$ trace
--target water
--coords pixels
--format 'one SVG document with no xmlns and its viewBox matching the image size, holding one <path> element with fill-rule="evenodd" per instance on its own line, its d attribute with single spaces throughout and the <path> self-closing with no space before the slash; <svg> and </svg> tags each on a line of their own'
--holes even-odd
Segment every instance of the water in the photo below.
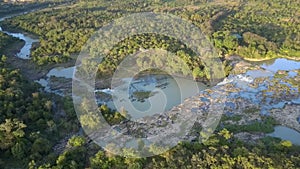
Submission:
<svg viewBox="0 0 300 169">
<path fill-rule="evenodd" d="M 38 40 L 26 35 L 27 34 L 18 33 L 14 33 L 2 30 L 1 26 L 0 29 L 0 31 L 8 35 L 12 36 L 21 40 L 25 41 L 25 44 L 21 49 L 19 53 L 17 53 L 17 57 L 21 58 L 22 59 L 30 59 L 30 50 L 32 47 L 33 43 L 38 42 Z M 12 17 L 13 16 L 10 16 L 6 17 L 0 18 L 0 21 L 2 21 L 8 18 Z"/>
<path fill-rule="evenodd" d="M 97 98 L 98 104 L 104 104 L 112 109 L 116 109 L 116 107 L 127 107 L 126 111 L 130 112 L 132 117 L 138 118 L 151 115 L 168 110 L 182 102 L 181 98 L 185 99 L 198 93 L 198 91 L 205 89 L 205 85 L 199 84 L 199 88 L 195 90 L 196 89 L 191 88 L 191 81 L 186 79 L 181 79 L 177 82 L 173 78 L 169 78 L 159 81 L 157 76 L 154 75 L 139 79 L 126 78 L 122 79 L 124 84 L 117 86 L 113 89 L 105 89 L 95 90 L 95 93 L 104 93 L 111 96 L 108 98 Z M 250 100 L 257 105 L 261 104 L 262 98 L 261 91 L 267 89 L 267 85 L 263 82 L 256 88 L 249 87 L 249 83 L 252 83 L 255 78 L 264 77 L 270 77 L 274 76 L 275 68 L 273 71 L 267 70 L 249 70 L 246 74 L 229 77 L 219 84 L 220 85 L 228 83 L 232 83 L 244 90 L 236 94 L 228 97 L 236 98 L 241 97 Z M 37 82 L 44 86 L 47 92 L 57 93 L 57 91 L 50 91 L 49 82 L 51 76 L 67 78 L 73 78 L 74 67 L 62 68 L 64 67 L 58 67 L 49 71 L 45 79 L 41 79 Z M 272 103 L 267 99 L 266 105 L 261 107 L 261 114 L 268 115 L 269 110 L 277 108 L 284 108 L 286 101 Z M 132 96 L 135 91 L 151 91 L 150 97 L 140 100 Z M 299 98 L 290 101 L 295 104 L 300 104 Z M 279 61 L 275 60 L 274 65 L 287 60 L 283 59 L 278 59 Z M 184 91 L 180 95 L 180 90 L 177 83 L 180 83 Z M 114 100 L 111 99 L 117 92 L 120 98 L 114 97 Z M 272 97 L 272 93 L 265 93 L 270 97 Z M 129 87 L 125 85 L 126 83 L 131 84 Z M 300 67 L 294 67 L 293 68 L 299 69 Z M 274 67 L 273 64 L 268 67 Z M 277 67 L 276 71 L 281 69 Z M 296 76 L 293 72 L 291 75 Z M 262 64 L 263 67 L 266 64 Z M 297 61 L 292 61 L 293 63 Z M 128 105 L 130 105 L 128 109 Z"/>
<path fill-rule="evenodd" d="M 64 93 L 62 91 L 58 90 L 51 90 L 50 83 L 50 77 L 60 77 L 68 79 L 72 79 L 73 78 L 73 74 L 75 69 L 74 65 L 73 67 L 66 67 L 68 68 L 60 67 L 54 68 L 49 71 L 46 76 L 47 77 L 34 81 L 36 82 L 43 86 L 45 91 L 50 93 L 54 93 L 61 96 L 64 96 Z"/>
<path fill-rule="evenodd" d="M 296 104 L 300 104 L 300 98 L 296 99 L 294 99 L 293 98 L 292 103 Z"/>
<path fill-rule="evenodd" d="M 295 61 L 283 58 L 279 58 L 281 59 L 276 59 L 274 63 L 270 64 L 263 63 L 261 66 L 263 68 L 269 71 L 276 72 L 280 70 L 290 71 L 293 70 L 300 69 L 300 63 L 299 61 Z"/>
<path fill-rule="evenodd" d="M 49 71 L 47 75 L 47 77 L 55 76 L 56 77 L 72 78 L 73 78 L 73 75 L 75 67 L 73 66 L 74 67 L 63 68 L 65 67 L 60 67 L 54 68 Z"/>
<path fill-rule="evenodd" d="M 247 75 L 228 75 L 230 76 L 226 78 L 221 82 L 216 85 L 225 85 L 231 83 L 233 83 L 241 85 L 246 85 L 247 87 L 247 84 L 252 83 L 254 79 L 251 77 Z"/>
<path fill-rule="evenodd" d="M 269 134 L 268 135 L 268 136 L 280 138 L 283 140 L 288 140 L 292 142 L 292 143 L 296 145 L 300 145 L 300 133 L 295 130 L 292 129 L 284 126 L 277 126 L 274 128 L 275 130 L 273 133 Z"/>
<path fill-rule="evenodd" d="M 289 75 L 290 78 L 293 78 L 297 76 L 298 74 L 298 73 L 293 71 L 289 71 L 288 75 Z"/>
<path fill-rule="evenodd" d="M 114 91 L 114 90 L 108 88 L 106 89 L 95 90 L 95 94 L 96 93 L 100 92 L 112 95 Z"/>
<path fill-rule="evenodd" d="M 192 80 L 185 79 L 181 78 L 176 78 L 176 80 L 170 77 L 165 78 L 161 81 L 161 76 L 151 75 L 146 78 L 134 79 L 130 81 L 127 79 L 123 79 L 123 84 L 116 86 L 113 90 L 109 89 L 100 90 L 96 90 L 96 92 L 102 92 L 107 94 L 112 95 L 113 100 L 107 101 L 107 98 L 102 98 L 98 97 L 97 102 L 100 104 L 106 104 L 109 108 L 114 109 L 121 111 L 121 108 L 125 109 L 129 114 L 132 120 L 141 118 L 147 116 L 151 116 L 155 114 L 164 112 L 178 105 L 185 99 L 192 96 L 198 94 L 200 90 L 203 90 L 207 88 L 204 84 L 200 83 L 196 83 Z M 134 94 L 137 93 L 143 93 L 145 92 L 149 92 L 147 97 L 139 97 Z"/>
<path fill-rule="evenodd" d="M 48 87 L 48 81 L 45 79 L 41 79 L 34 81 L 40 84 L 42 84 L 40 85 L 46 88 Z"/>
<path fill-rule="evenodd" d="M 272 72 L 263 70 L 250 70 L 248 71 L 247 71 L 246 75 L 251 77 L 255 79 L 256 78 L 266 77 L 270 77 L 274 75 Z"/>
<path fill-rule="evenodd" d="M 277 72 L 281 70 L 284 71 L 288 71 L 288 76 L 285 78 L 294 78 L 299 75 L 293 70 L 297 70 L 300 69 L 300 62 L 282 58 L 273 60 L 273 64 L 269 61 L 263 62 L 260 66 L 266 70 L 251 70 L 246 73 L 246 76 L 249 76 L 253 78 L 265 77 L 269 77 L 272 78 L 275 74 Z M 270 134 L 268 134 L 268 136 L 280 138 L 283 140 L 288 140 L 292 142 L 292 143 L 296 145 L 300 145 L 300 133 L 297 131 L 287 127 L 283 126 L 276 126 L 274 132 Z M 274 109 L 283 109 L 284 107 L 289 101 L 282 100 L 282 101 L 275 103 L 271 103 L 271 101 L 272 93 L 268 93 L 269 99 L 267 99 L 265 104 L 261 108 L 261 114 L 264 115 L 269 115 L 269 110 Z M 293 99 L 290 103 L 296 104 L 300 104 L 300 97 L 296 98 L 298 99 Z M 288 86 L 292 88 L 291 85 L 284 82 L 279 82 L 279 83 L 288 85 Z M 262 99 L 256 95 L 256 100 L 260 101 Z M 261 85 L 260 83 L 259 86 L 264 86 L 264 81 Z M 300 124 L 300 116 L 297 120 L 298 120 Z M 257 90 L 258 94 L 261 90 Z M 252 95 L 251 100 L 254 96 Z"/>
<path fill-rule="evenodd" d="M 291 100 L 284 100 L 272 102 L 273 92 L 264 92 L 264 91 L 268 89 L 269 85 L 269 81 L 263 81 L 259 83 L 254 87 L 248 84 L 253 83 L 255 78 L 268 78 L 272 80 L 276 72 L 280 70 L 284 70 L 289 71 L 288 76 L 282 78 L 285 79 L 290 78 L 294 78 L 298 76 L 296 69 L 300 69 L 300 61 L 293 61 L 285 59 L 276 59 L 270 64 L 266 64 L 271 62 L 267 61 L 263 63 L 260 63 L 260 66 L 266 70 L 248 70 L 245 74 L 235 75 L 231 75 L 222 82 L 217 85 L 223 85 L 229 83 L 242 90 L 241 91 L 229 93 L 228 98 L 236 99 L 241 98 L 245 99 L 249 101 L 253 104 L 259 107 L 261 115 L 270 115 L 270 110 L 275 109 L 283 109 L 287 103 L 300 104 L 300 96 L 296 97 Z M 283 80 L 278 82 L 291 88 L 291 92 L 298 92 L 298 89 L 292 87 L 292 85 Z"/>
</svg>

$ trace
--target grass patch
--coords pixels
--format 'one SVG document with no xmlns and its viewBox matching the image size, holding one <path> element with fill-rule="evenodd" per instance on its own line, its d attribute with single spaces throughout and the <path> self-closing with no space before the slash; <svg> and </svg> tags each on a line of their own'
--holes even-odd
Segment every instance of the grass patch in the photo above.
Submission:
<svg viewBox="0 0 300 169">
<path fill-rule="evenodd" d="M 277 123 L 274 118 L 270 117 L 266 117 L 261 120 L 263 121 L 256 121 L 246 125 L 228 124 L 224 124 L 224 128 L 228 129 L 229 131 L 234 133 L 241 132 L 257 132 L 270 133 L 274 131 L 274 126 L 278 124 Z"/>
</svg>

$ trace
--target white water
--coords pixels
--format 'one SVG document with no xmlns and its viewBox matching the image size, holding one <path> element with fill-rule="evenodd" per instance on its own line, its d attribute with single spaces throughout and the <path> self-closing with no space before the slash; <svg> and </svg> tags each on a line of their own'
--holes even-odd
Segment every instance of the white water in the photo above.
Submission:
<svg viewBox="0 0 300 169">
<path fill-rule="evenodd" d="M 97 101 L 100 104 L 106 104 L 109 108 L 114 109 L 122 107 L 130 114 L 132 120 L 141 118 L 147 116 L 149 116 L 169 110 L 173 107 L 180 104 L 183 100 L 187 98 L 195 95 L 201 90 L 207 88 L 204 84 L 200 83 L 195 85 L 191 85 L 191 83 L 196 83 L 192 80 L 184 79 L 178 79 L 177 77 L 175 81 L 173 78 L 167 78 L 163 80 L 157 81 L 156 79 L 156 75 L 152 75 L 146 78 L 150 79 L 154 79 L 150 81 L 138 79 L 129 81 L 130 87 L 125 84 L 117 86 L 112 90 L 110 89 L 97 90 L 94 92 L 102 92 L 107 94 L 112 95 L 113 100 L 107 101 L 103 101 L 107 98 L 98 98 Z M 133 92 L 148 92 L 149 90 L 153 95 L 143 100 L 139 100 L 133 97 Z M 123 82 L 125 81 L 128 82 L 128 79 L 124 79 Z M 166 85 L 160 85 L 164 83 Z"/>
</svg>

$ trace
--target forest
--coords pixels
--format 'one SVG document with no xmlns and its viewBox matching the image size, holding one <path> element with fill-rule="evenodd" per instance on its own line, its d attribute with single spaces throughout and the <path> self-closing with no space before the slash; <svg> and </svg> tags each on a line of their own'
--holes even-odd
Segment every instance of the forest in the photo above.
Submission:
<svg viewBox="0 0 300 169">
<path fill-rule="evenodd" d="M 51 169 L 72 169 L 76 168 L 80 169 L 86 167 L 94 169 L 103 168 L 129 168 L 133 169 L 146 168 L 242 168 L 300 168 L 299 146 L 292 145 L 289 141 L 282 141 L 278 139 L 267 137 L 260 140 L 256 143 L 247 143 L 234 138 L 232 131 L 241 127 L 237 126 L 228 126 L 229 130 L 220 126 L 213 136 L 207 141 L 203 143 L 193 142 L 183 142 L 166 153 L 154 157 L 144 158 L 127 158 L 114 155 L 106 152 L 94 143 L 90 142 L 86 136 L 78 134 L 79 125 L 70 99 L 66 97 L 62 102 L 61 98 L 55 98 L 56 102 L 52 101 L 54 96 L 39 92 L 39 87 L 23 78 L 18 70 L 9 68 L 6 63 L 6 56 L 2 56 L 0 63 L 1 68 L 0 75 L 0 103 L 1 107 L 0 126 L 0 168 L 8 168 Z M 101 111 L 109 122 L 113 125 L 125 119 L 120 113 L 111 111 L 105 106 L 100 106 Z M 60 148 L 58 141 L 63 138 L 66 134 L 70 135 L 68 138 L 66 147 Z M 244 126 L 244 131 L 263 131 L 268 126 L 263 126 L 255 130 L 250 126 Z M 133 152 L 129 149 L 124 151 L 130 154 Z M 151 151 L 156 151 L 157 147 L 153 147 Z M 266 123 L 272 126 L 272 122 Z"/>
<path fill-rule="evenodd" d="M 261 2 L 252 0 L 250 1 L 229 2 L 224 5 L 212 2 L 204 5 L 196 5 L 202 2 L 198 1 L 193 2 L 195 7 L 188 5 L 178 8 L 176 3 L 155 1 L 136 1 L 116 3 L 105 1 L 82 1 L 73 5 L 69 5 L 66 9 L 62 8 L 41 11 L 17 17 L 3 22 L 1 26 L 5 28 L 18 29 L 22 29 L 40 36 L 41 41 L 40 46 L 35 49 L 32 55 L 34 61 L 41 65 L 51 62 L 63 62 L 69 59 L 73 53 L 78 53 L 91 34 L 115 18 L 134 12 L 146 12 L 150 11 L 174 14 L 190 21 L 202 29 L 220 51 L 222 55 L 231 54 L 237 54 L 247 58 L 259 59 L 262 58 L 272 58 L 280 56 L 293 57 L 298 57 L 300 45 L 299 42 L 300 37 L 299 32 L 299 17 L 296 17 L 299 4 L 297 0 Z M 155 41 L 150 47 L 155 48 L 161 47 Z M 160 40 L 156 38 L 144 37 L 152 41 Z M 163 42 L 169 45 L 173 42 Z M 132 48 L 137 48 L 140 46 L 132 46 Z M 120 48 L 115 50 L 123 51 Z M 168 7 L 160 7 L 164 5 Z"/>
<path fill-rule="evenodd" d="M 229 1 L 223 5 L 216 2 L 204 3 L 202 1 L 184 2 L 172 1 L 168 2 L 156 1 L 136 1 L 117 3 L 105 1 L 81 1 L 63 8 L 54 8 L 31 13 L 26 15 L 19 16 L 4 21 L 0 25 L 5 29 L 20 29 L 40 36 L 40 41 L 39 46 L 35 47 L 32 52 L 32 57 L 34 62 L 41 66 L 46 64 L 66 62 L 73 59 L 80 52 L 82 47 L 93 33 L 106 24 L 113 20 L 129 13 L 140 12 L 162 12 L 176 15 L 188 20 L 202 30 L 219 52 L 220 57 L 236 54 L 250 60 L 255 60 L 275 58 L 279 57 L 296 58 L 300 56 L 299 50 L 300 48 L 299 17 L 294 16 L 299 8 L 298 0 L 289 0 L 289 2 L 282 2 L 278 0 L 269 2 L 252 1 L 241 1 L 237 2 Z M 153 48 L 164 48 L 168 49 L 172 48 L 172 52 L 180 55 L 184 58 L 193 58 L 187 49 L 182 49 L 176 40 L 156 35 L 140 35 L 134 38 L 128 39 L 115 46 L 105 61 L 99 67 L 99 72 L 103 74 L 106 72 L 112 72 L 120 59 L 127 55 L 135 52 L 142 48 L 146 49 Z M 209 79 L 205 73 L 204 65 L 197 61 L 198 64 L 190 65 L 190 67 L 194 72 L 194 78 L 204 78 Z"/>
<path fill-rule="evenodd" d="M 205 142 L 182 142 L 167 152 L 157 156 L 145 158 L 128 158 L 115 155 L 108 152 L 91 141 L 80 129 L 80 124 L 86 124 L 91 123 L 86 119 L 78 120 L 70 97 L 62 97 L 52 94 L 43 92 L 41 86 L 23 77 L 19 69 L 12 68 L 3 52 L 10 46 L 21 41 L 0 32 L 0 151 L 0 168 L 8 169 L 15 168 L 44 169 L 79 169 L 86 168 L 97 169 L 101 168 L 105 169 L 116 168 L 145 169 L 182 168 L 188 169 L 201 168 L 223 169 L 240 168 L 300 168 L 300 146 L 293 145 L 290 141 L 284 141 L 271 137 L 266 137 L 253 142 L 244 142 L 232 136 L 237 132 L 241 131 L 253 133 L 261 132 L 266 133 L 272 132 L 277 122 L 271 118 L 262 117 L 263 123 L 255 123 L 248 125 L 219 125 L 212 137 Z M 224 57 L 231 55 L 237 55 L 249 60 L 260 60 L 281 57 L 300 59 L 300 3 L 296 0 L 275 0 L 269 1 L 247 0 L 232 1 L 184 0 L 91 0 L 36 2 L 27 5 L 9 4 L 4 8 L 4 2 L 0 2 L 0 17 L 13 13 L 23 12 L 29 9 L 47 7 L 47 8 L 8 19 L 0 23 L 1 27 L 6 30 L 20 30 L 39 36 L 39 44 L 33 47 L 31 55 L 33 62 L 41 67 L 51 64 L 64 63 L 75 59 L 82 47 L 93 33 L 112 20 L 131 13 L 144 12 L 169 13 L 188 20 L 201 29 L 210 41 L 216 48 L 228 75 L 231 69 Z M 152 34 L 144 34 L 125 39 L 112 49 L 99 67 L 99 76 L 111 76 L 119 62 L 126 56 L 136 52 L 140 49 L 162 48 L 178 55 L 186 61 L 193 73 L 193 78 L 209 80 L 209 74 L 202 61 L 188 48 L 179 40 L 164 36 Z M 103 104 L 99 109 L 110 124 L 118 124 L 125 120 L 124 112 L 118 112 L 111 110 Z M 227 117 L 223 116 L 221 120 L 238 120 L 239 116 Z M 54 7 L 55 3 L 67 4 L 61 8 Z M 133 154 L 132 149 L 125 149 L 124 153 Z M 160 147 L 153 146 L 151 151 L 157 151 Z"/>
<path fill-rule="evenodd" d="M 0 168 L 59 169 L 90 168 L 94 169 L 103 168 L 129 168 L 133 169 L 146 168 L 219 168 L 300 168 L 300 147 L 291 144 L 291 142 L 269 137 L 264 138 L 255 143 L 244 142 L 233 137 L 234 131 L 269 132 L 275 122 L 271 119 L 267 119 L 263 126 L 252 125 L 248 126 L 219 126 L 214 135 L 207 141 L 203 143 L 193 142 L 182 142 L 177 146 L 165 153 L 158 156 L 146 158 L 128 158 L 117 156 L 105 151 L 97 145 L 89 140 L 87 136 L 80 134 L 79 127 L 79 123 L 73 108 L 72 102 L 70 98 L 63 98 L 50 94 L 43 93 L 38 85 L 23 78 L 18 69 L 12 69 L 6 62 L 7 57 L 3 55 L 0 60 L 0 107 Z M 124 120 L 124 114 L 112 111 L 105 106 L 98 107 L 110 124 L 117 124 Z M 129 149 L 123 151 L 130 154 L 134 153 Z M 62 139 L 66 142 L 65 148 L 61 142 Z M 157 147 L 152 147 L 152 151 L 156 151 Z M 6 36 L 1 36 L 1 40 L 6 39 Z M 90 123 L 87 121 L 82 123 Z"/>
<path fill-rule="evenodd" d="M 79 124 L 75 116 L 71 100 L 66 98 L 62 101 L 56 98 L 57 103 L 52 101 L 54 96 L 39 92 L 39 87 L 23 78 L 18 70 L 9 68 L 5 62 L 7 57 L 2 55 L 0 64 L 1 68 L 0 75 L 0 103 L 1 107 L 0 118 L 0 168 L 11 168 L 16 167 L 33 169 L 37 168 L 42 169 L 82 168 L 86 167 L 95 168 L 130 168 L 134 169 L 143 168 L 213 168 L 300 168 L 299 146 L 292 145 L 289 141 L 281 141 L 278 139 L 267 137 L 261 140 L 257 143 L 246 143 L 232 137 L 232 131 L 240 127 L 228 126 L 228 129 L 220 127 L 213 137 L 203 143 L 196 143 L 183 142 L 168 152 L 154 157 L 138 159 L 126 158 L 109 154 L 95 144 L 90 142 L 88 138 L 82 135 L 78 135 Z M 111 124 L 119 123 L 124 118 L 119 112 L 113 112 L 103 105 L 100 109 Z M 56 145 L 58 140 L 62 139 L 67 134 L 73 133 L 67 141 L 66 147 L 61 150 Z M 257 131 L 265 129 L 264 125 L 260 130 L 253 130 L 248 126 L 244 126 L 246 132 L 248 130 Z M 132 153 L 130 149 L 127 153 Z"/>
<path fill-rule="evenodd" d="M 54 6 L 58 4 L 71 3 L 71 1 L 51 0 L 46 1 L 40 0 L 32 0 L 22 3 L 14 3 L 12 0 L 11 4 L 9 1 L 11 0 L 4 0 L 0 1 L 0 17 L 3 16 L 7 16 L 7 14 L 12 14 L 24 12 L 28 12 L 29 10 L 27 9 L 33 10 Z M 6 2 L 7 1 L 9 2 Z"/>
<path fill-rule="evenodd" d="M 4 51 L 5 49 L 9 47 L 9 46 L 19 40 L 16 38 L 14 38 L 5 34 L 1 32 L 0 33 L 0 40 L 1 38 L 0 45 L 0 51 Z"/>
</svg>

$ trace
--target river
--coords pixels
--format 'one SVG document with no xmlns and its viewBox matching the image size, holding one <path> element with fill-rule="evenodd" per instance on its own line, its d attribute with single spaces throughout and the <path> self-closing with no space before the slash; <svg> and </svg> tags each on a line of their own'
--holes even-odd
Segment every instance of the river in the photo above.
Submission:
<svg viewBox="0 0 300 169">
<path fill-rule="evenodd" d="M 176 106 L 182 103 L 184 99 L 197 95 L 201 91 L 208 88 L 207 86 L 202 83 L 195 83 L 192 79 L 178 78 L 174 78 L 170 76 L 166 75 L 158 75 L 152 74 L 144 77 L 134 78 L 126 78 L 122 79 L 123 83 L 111 90 L 104 89 L 104 90 L 96 90 L 97 102 L 100 104 L 106 104 L 109 108 L 114 109 L 117 107 L 124 107 L 131 117 L 131 119 L 138 119 L 147 116 L 151 116 L 155 114 L 167 111 Z M 103 97 L 103 93 L 111 96 L 110 99 Z"/>
<path fill-rule="evenodd" d="M 176 81 L 169 77 L 166 78 L 162 81 L 158 82 L 157 80 L 158 76 L 154 75 L 146 78 L 153 80 L 147 82 L 140 79 L 130 79 L 132 84 L 134 82 L 134 89 L 132 88 L 127 92 L 131 93 L 130 98 L 134 107 L 140 112 L 143 111 L 147 114 L 131 114 L 134 118 L 139 118 L 150 115 L 156 112 L 160 111 L 157 105 L 165 104 L 164 111 L 168 110 L 177 105 L 182 101 L 175 98 L 181 97 L 178 91 L 178 86 Z M 235 77 L 246 83 L 248 83 L 256 78 L 263 77 L 272 77 L 277 71 L 282 70 L 288 71 L 288 75 L 292 78 L 299 75 L 294 71 L 300 68 L 300 62 L 287 59 L 280 58 L 272 61 L 260 62 L 259 65 L 266 70 L 250 70 L 244 75 L 239 75 Z M 50 77 L 57 77 L 69 79 L 73 78 L 74 67 L 58 67 L 49 71 L 45 78 L 36 81 L 44 87 L 46 92 L 50 92 L 64 96 L 62 92 L 58 90 L 52 90 L 49 85 Z M 0 31 L 9 35 L 25 41 L 25 45 L 21 48 L 20 52 L 15 55 L 22 59 L 30 59 L 30 52 L 33 43 L 38 42 L 38 39 L 33 38 L 25 33 L 18 33 L 6 31 L 0 27 Z M 282 126 L 277 126 L 274 133 L 268 135 L 292 141 L 295 144 L 299 144 L 300 137 L 300 133 L 295 130 Z M 115 108 L 112 97 L 108 97 L 104 98 L 98 97 L 96 101 L 100 104 L 104 104 L 113 109 Z M 190 82 L 182 79 L 182 83 L 185 89 L 183 98 L 186 98 L 195 95 L 194 90 L 190 89 L 188 85 Z M 282 108 L 288 103 L 284 101 L 273 105 L 269 105 L 262 108 L 261 112 L 266 114 L 270 109 L 277 108 Z M 248 97 L 259 104 L 260 101 L 251 93 L 256 91 L 251 92 L 240 92 L 238 97 Z M 107 95 L 105 96 L 113 95 L 114 90 L 110 89 L 99 89 L 95 91 L 96 95 L 100 93 Z M 149 91 L 149 97 L 142 98 L 133 97 L 133 94 L 142 95 Z M 208 88 L 202 84 L 198 84 L 198 91 Z M 166 97 L 168 102 L 162 103 L 160 99 L 161 96 Z M 300 98 L 292 101 L 295 104 L 300 104 Z M 151 108 L 151 105 L 155 105 L 151 112 L 146 111 Z M 1 21 L 14 16 L 0 18 Z M 118 103 L 122 103 L 122 100 L 118 100 Z M 223 84 L 228 83 L 228 81 L 224 81 Z M 125 81 L 129 79 L 122 79 Z M 243 86 L 243 83 L 239 84 Z M 300 116 L 299 118 L 299 124 L 300 122 Z M 262 90 L 258 88 L 257 90 Z M 120 88 L 122 88 L 122 84 Z M 165 85 L 158 85 L 163 84 Z"/>
<path fill-rule="evenodd" d="M 268 134 L 268 136 L 279 138 L 281 138 L 283 140 L 288 140 L 292 142 L 293 144 L 298 145 L 300 146 L 300 133 L 295 130 L 289 128 L 284 126 L 277 126 L 273 129 L 276 130 L 272 133 Z"/>
<path fill-rule="evenodd" d="M 11 32 L 3 30 L 0 26 L 0 32 L 2 32 L 6 34 L 14 37 L 24 41 L 25 43 L 25 45 L 21 48 L 20 52 L 17 53 L 16 56 L 22 59 L 30 59 L 30 50 L 32 47 L 33 43 L 38 42 L 38 39 L 36 39 L 32 37 L 25 33 Z M 4 18 L 0 18 L 0 21 L 4 21 L 4 20 L 18 15 L 22 15 L 28 13 L 26 12 L 24 13 L 19 14 L 3 17 Z"/>
</svg>

